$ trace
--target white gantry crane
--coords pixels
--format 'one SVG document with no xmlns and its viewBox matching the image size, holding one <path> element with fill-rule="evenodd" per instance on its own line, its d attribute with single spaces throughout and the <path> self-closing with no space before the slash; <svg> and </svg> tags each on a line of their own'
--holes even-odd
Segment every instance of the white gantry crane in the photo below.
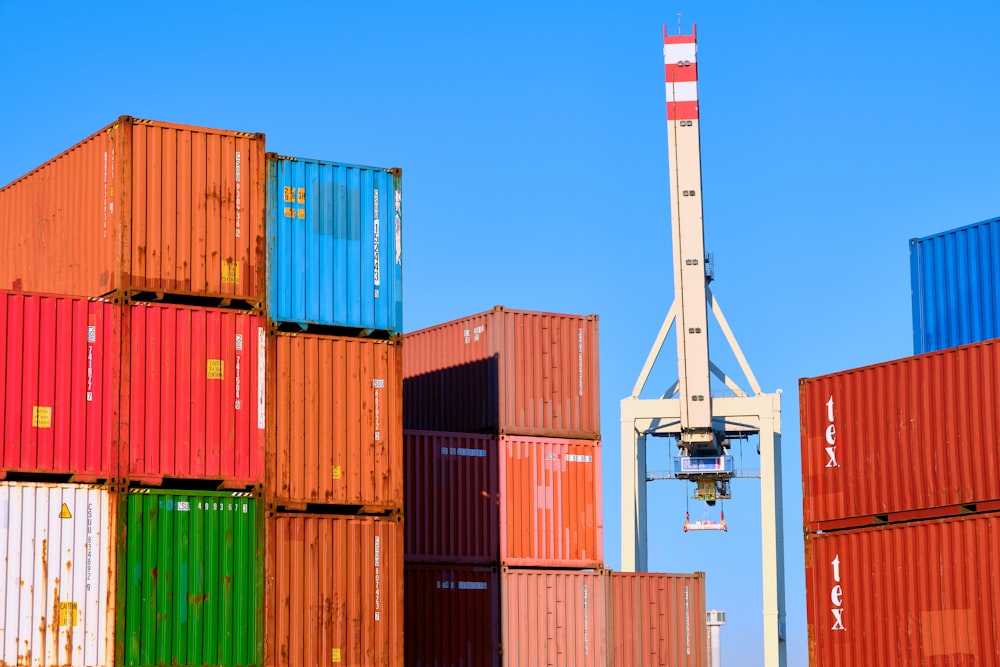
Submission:
<svg viewBox="0 0 1000 667">
<path fill-rule="evenodd" d="M 709 286 L 712 277 L 704 245 L 696 37 L 694 27 L 691 35 L 668 35 L 664 29 L 664 48 L 674 264 L 674 299 L 630 396 L 621 401 L 622 506 L 622 571 L 648 571 L 646 482 L 656 479 L 680 479 L 695 485 L 694 498 L 711 506 L 730 497 L 730 481 L 733 477 L 756 476 L 736 467 L 730 452 L 730 441 L 757 437 L 760 458 L 764 637 L 765 666 L 786 666 L 780 446 L 780 392 L 763 394 Z M 677 339 L 677 380 L 659 398 L 639 398 L 672 326 Z M 707 316 L 710 308 L 749 385 L 749 392 L 710 360 Z M 648 438 L 664 438 L 678 446 L 672 470 L 657 475 L 646 470 Z M 724 515 L 718 520 L 685 521 L 685 530 L 726 530 Z M 726 395 L 712 396 L 712 375 L 727 388 Z"/>
</svg>

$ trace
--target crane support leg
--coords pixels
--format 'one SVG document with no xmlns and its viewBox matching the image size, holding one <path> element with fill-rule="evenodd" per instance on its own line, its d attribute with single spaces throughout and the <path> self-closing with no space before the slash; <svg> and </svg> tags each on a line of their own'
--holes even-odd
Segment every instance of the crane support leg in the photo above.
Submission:
<svg viewBox="0 0 1000 667">
<path fill-rule="evenodd" d="M 783 519 L 781 480 L 781 464 L 780 407 L 776 399 L 772 416 L 761 415 L 760 443 L 763 594 L 764 639 L 765 665 L 769 667 L 785 667 L 787 663 L 785 633 L 784 551 L 782 523 Z"/>
</svg>

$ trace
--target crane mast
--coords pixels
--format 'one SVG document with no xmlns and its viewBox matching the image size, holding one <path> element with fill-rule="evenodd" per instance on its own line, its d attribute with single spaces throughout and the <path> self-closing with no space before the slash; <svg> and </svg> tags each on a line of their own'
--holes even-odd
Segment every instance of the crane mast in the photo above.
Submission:
<svg viewBox="0 0 1000 667">
<path fill-rule="evenodd" d="M 669 172 L 671 187 L 675 303 L 677 310 L 678 395 L 681 403 L 679 446 L 682 453 L 676 464 L 678 477 L 694 480 L 698 486 L 694 497 L 712 504 L 717 500 L 728 498 L 732 468 L 725 457 L 726 441 L 717 431 L 713 421 L 708 326 L 708 283 L 712 279 L 707 269 L 704 235 L 697 63 L 696 29 L 689 35 L 668 35 L 664 28 L 664 54 L 668 133 Z"/>
</svg>

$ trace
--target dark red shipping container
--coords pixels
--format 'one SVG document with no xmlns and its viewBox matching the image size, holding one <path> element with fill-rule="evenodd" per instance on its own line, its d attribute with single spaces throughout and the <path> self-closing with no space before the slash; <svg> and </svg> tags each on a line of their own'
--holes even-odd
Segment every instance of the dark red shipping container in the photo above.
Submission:
<svg viewBox="0 0 1000 667">
<path fill-rule="evenodd" d="M 270 513 L 266 521 L 265 665 L 295 667 L 341 664 L 359 667 L 402 667 L 404 663 L 403 632 L 403 528 L 399 517 L 386 518 L 288 513 Z"/>
<path fill-rule="evenodd" d="M 405 582 L 405 643 L 406 663 L 407 667 L 499 667 L 500 657 L 499 635 L 500 631 L 499 573 L 496 568 L 444 565 L 406 565 L 404 570 Z"/>
<path fill-rule="evenodd" d="M 401 347 L 397 341 L 331 336 L 281 333 L 268 336 L 269 385 L 268 499 L 280 507 L 303 509 L 309 504 L 346 505 L 360 506 L 365 513 L 401 509 L 403 501 L 402 409 Z"/>
<path fill-rule="evenodd" d="M 0 441 L 0 477 L 12 472 L 69 475 L 73 481 L 84 482 L 112 480 L 117 476 L 118 407 L 120 324 L 120 309 L 108 301 L 82 298 L 0 291 Z"/>
<path fill-rule="evenodd" d="M 872 517 L 890 521 L 914 518 L 906 514 L 921 511 L 924 515 L 945 514 L 944 507 L 1000 500 L 1000 339 L 887 362 L 800 381 L 800 408 L 803 478 L 803 515 L 806 528 L 811 531 L 873 523 Z"/>
<path fill-rule="evenodd" d="M 654 573 L 622 573 L 614 572 L 610 576 L 609 587 L 610 605 L 608 615 L 609 654 L 608 667 L 645 667 L 655 665 L 668 665 L 672 667 L 707 667 L 706 585 L 704 573 L 682 574 Z"/>
<path fill-rule="evenodd" d="M 408 562 L 432 562 L 456 564 L 497 564 L 500 557 L 499 534 L 499 467 L 497 437 L 478 434 L 456 434 L 422 431 L 404 431 L 404 466 L 406 478 L 406 557 Z"/>
<path fill-rule="evenodd" d="M 421 431 L 405 431 L 405 447 L 407 534 L 407 557 L 410 562 L 497 564 L 524 567 L 603 568 L 603 516 L 601 488 L 601 447 L 599 441 L 521 436 L 487 436 Z"/>
<path fill-rule="evenodd" d="M 806 536 L 805 550 L 809 663 L 812 667 L 854 667 L 860 665 L 927 666 L 936 665 L 954 667 L 1000 665 L 997 612 L 1000 607 L 1000 578 L 996 571 L 1000 546 L 1000 514 L 992 513 L 833 532 Z"/>
<path fill-rule="evenodd" d="M 596 439 L 600 438 L 599 405 L 598 317 L 513 310 L 498 306 L 489 311 L 404 335 L 404 426 L 409 429 L 473 433 L 494 433 L 554 437 Z"/>
<path fill-rule="evenodd" d="M 166 479 L 197 479 L 218 481 L 221 487 L 242 488 L 263 484 L 264 468 L 265 402 L 264 377 L 266 334 L 257 315 L 242 311 L 155 304 L 134 304 L 127 307 L 128 316 L 123 323 L 127 344 L 129 379 L 122 387 L 122 420 L 121 475 L 130 482 L 159 486 Z"/>
</svg>

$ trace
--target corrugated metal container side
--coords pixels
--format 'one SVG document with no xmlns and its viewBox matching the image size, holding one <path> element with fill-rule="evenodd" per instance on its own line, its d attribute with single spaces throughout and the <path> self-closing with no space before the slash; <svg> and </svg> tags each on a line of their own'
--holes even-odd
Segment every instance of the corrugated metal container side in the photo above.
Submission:
<svg viewBox="0 0 1000 667">
<path fill-rule="evenodd" d="M 149 291 L 238 298 L 262 304 L 264 296 L 264 135 L 144 120 L 124 116 L 32 171 L 0 189 L 0 244 L 8 251 L 0 267 L 0 285 L 11 289 L 97 297 L 119 291 Z"/>
<path fill-rule="evenodd" d="M 525 567 L 603 568 L 603 514 L 601 494 L 601 449 L 599 441 L 517 436 L 498 436 L 405 430 L 406 464 L 407 559 L 413 562 L 496 564 Z"/>
<path fill-rule="evenodd" d="M 606 574 L 600 571 L 536 570 L 503 568 L 501 572 L 501 599 L 502 663 L 503 667 L 603 667 L 607 661 L 606 628 Z"/>
<path fill-rule="evenodd" d="M 120 312 L 118 307 L 106 301 L 69 297 L 0 291 L 0 399 L 0 468 L 4 472 L 23 472 L 68 475 L 77 482 L 114 480 L 118 473 L 118 391 L 120 379 Z"/>
<path fill-rule="evenodd" d="M 396 341 L 298 334 L 278 334 L 269 336 L 269 378 L 268 495 L 272 501 L 284 507 L 312 504 L 361 505 L 365 511 L 399 510 L 403 502 L 402 403 L 401 345 Z"/>
<path fill-rule="evenodd" d="M 603 531 L 601 447 L 599 441 L 513 436 L 501 436 L 499 443 L 499 471 L 500 507 L 499 528 L 501 563 L 509 566 L 544 567 L 603 568 Z"/>
<path fill-rule="evenodd" d="M 74 667 L 111 667 L 114 654 L 114 588 L 117 498 L 106 487 L 74 484 L 50 484 L 19 482 L 0 482 L 0 542 L 5 550 L 0 565 L 0 626 L 3 630 L 1 664 L 31 667 L 56 664 Z"/>
<path fill-rule="evenodd" d="M 800 426 L 802 446 L 804 521 L 810 532 L 822 528 L 824 521 L 879 515 L 1000 499 L 1000 341 L 992 341 L 893 361 L 800 381 Z"/>
<path fill-rule="evenodd" d="M 851 667 L 859 665 L 969 665 L 1000 665 L 1000 644 L 997 640 L 996 614 L 1000 606 L 1000 578 L 996 574 L 997 555 L 1000 551 L 1000 514 L 981 514 L 959 518 L 912 523 L 806 536 L 805 549 L 809 662 L 813 667 Z"/>
<path fill-rule="evenodd" d="M 125 495 L 122 500 L 122 535 L 118 574 L 117 665 L 261 665 L 262 643 L 263 575 L 262 529 L 259 500 L 244 492 L 178 492 L 139 488 Z"/>
<path fill-rule="evenodd" d="M 411 667 L 499 667 L 500 657 L 499 634 L 500 630 L 499 571 L 495 568 L 443 565 L 406 565 L 405 570 L 405 606 L 406 666 Z"/>
<path fill-rule="evenodd" d="M 122 388 L 123 436 L 121 474 L 130 481 L 158 485 L 166 478 L 219 480 L 226 487 L 243 488 L 263 483 L 264 471 L 266 335 L 257 315 L 233 310 L 195 308 L 169 305 L 135 304 L 127 308 L 128 316 L 123 323 L 129 342 L 130 383 Z"/>
<path fill-rule="evenodd" d="M 408 562 L 431 562 L 457 564 L 494 564 L 499 562 L 499 462 L 496 436 L 419 431 L 404 431 L 406 488 L 406 557 Z"/>
<path fill-rule="evenodd" d="M 325 515 L 271 513 L 267 520 L 267 589 L 265 661 L 267 665 L 295 667 L 341 663 L 358 667 L 401 667 L 404 663 L 403 632 L 403 528 L 400 518 L 353 517 Z"/>
<path fill-rule="evenodd" d="M 268 154 L 268 197 L 267 210 L 268 252 L 267 305 L 269 318 L 274 322 L 336 326 L 402 333 L 401 171 Z"/>
<path fill-rule="evenodd" d="M 489 311 L 404 335 L 404 426 L 411 429 L 458 432 L 503 433 L 534 436 L 596 439 L 600 437 L 599 403 L 598 317 L 512 310 L 499 306 Z"/>
<path fill-rule="evenodd" d="M 910 241 L 910 257 L 914 342 L 914 351 L 918 354 L 1000 337 L 1000 218 L 995 218 Z"/>
<path fill-rule="evenodd" d="M 679 667 L 707 667 L 706 589 L 704 573 L 682 574 L 652 573 L 610 573 L 609 589 L 608 636 L 609 667 L 645 667 L 649 665 L 667 665 Z"/>
</svg>

